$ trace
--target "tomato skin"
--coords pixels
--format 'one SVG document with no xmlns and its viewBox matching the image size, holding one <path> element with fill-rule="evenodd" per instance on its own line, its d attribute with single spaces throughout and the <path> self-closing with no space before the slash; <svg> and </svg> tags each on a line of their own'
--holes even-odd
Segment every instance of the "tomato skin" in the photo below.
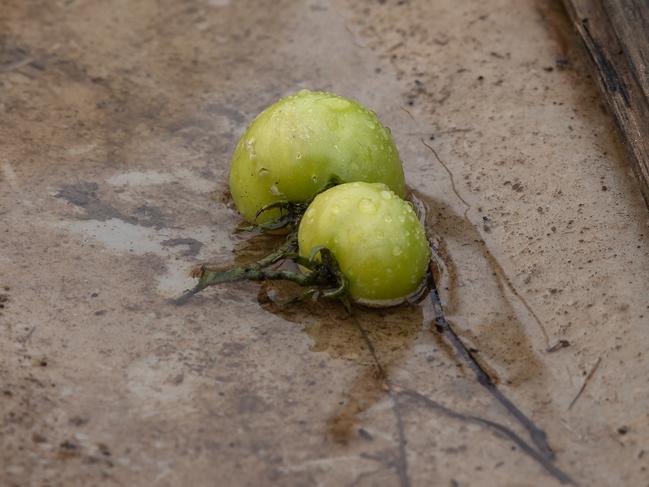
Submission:
<svg viewBox="0 0 649 487">
<path fill-rule="evenodd" d="M 356 182 L 336 186 L 318 195 L 307 209 L 298 229 L 299 252 L 302 256 L 309 257 L 313 249 L 319 246 L 327 247 L 336 258 L 342 272 L 349 279 L 351 299 L 364 304 L 377 305 L 397 304 L 421 288 L 426 275 L 430 258 L 429 244 L 423 228 L 410 204 L 401 199 L 384 184 Z"/>
<path fill-rule="evenodd" d="M 277 215 L 277 211 L 265 212 L 255 219 L 257 213 L 263 206 L 277 201 L 308 202 L 326 186 L 334 176 L 342 182 L 364 181 L 385 183 L 400 197 L 406 192 L 402 163 L 389 130 L 382 126 L 375 114 L 356 102 L 331 93 L 304 90 L 280 100 L 266 109 L 252 122 L 238 142 L 232 158 L 229 181 L 231 194 L 238 209 L 247 221 L 261 223 Z"/>
</svg>

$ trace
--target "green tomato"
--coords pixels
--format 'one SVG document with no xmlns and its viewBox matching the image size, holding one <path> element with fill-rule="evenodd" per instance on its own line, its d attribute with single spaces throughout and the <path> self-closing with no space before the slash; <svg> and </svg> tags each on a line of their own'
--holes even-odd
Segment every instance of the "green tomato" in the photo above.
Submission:
<svg viewBox="0 0 649 487">
<path fill-rule="evenodd" d="M 280 100 L 263 111 L 250 125 L 239 141 L 232 158 L 230 174 L 230 190 L 236 206 L 247 221 L 261 223 L 278 215 L 277 210 L 265 212 L 256 218 L 257 212 L 266 205 L 279 201 L 298 202 L 309 202 L 334 178 L 341 182 L 367 181 L 384 183 L 401 197 L 406 192 L 402 164 L 389 130 L 382 126 L 375 114 L 356 102 L 331 93 L 303 91 Z"/>
<path fill-rule="evenodd" d="M 338 185 L 318 195 L 309 206 L 302 219 L 298 231 L 299 253 L 308 258 L 314 249 L 320 246 L 328 248 L 337 260 L 341 270 L 349 282 L 349 291 L 352 299 L 363 304 L 379 306 L 398 304 L 420 289 L 424 282 L 430 258 L 430 248 L 424 230 L 411 205 L 400 198 L 384 184 L 356 182 Z"/>
</svg>

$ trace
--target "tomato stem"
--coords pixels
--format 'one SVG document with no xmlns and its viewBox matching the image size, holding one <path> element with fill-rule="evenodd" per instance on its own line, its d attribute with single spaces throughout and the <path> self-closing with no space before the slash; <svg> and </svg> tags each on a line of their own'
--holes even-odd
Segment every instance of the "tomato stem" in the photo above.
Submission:
<svg viewBox="0 0 649 487">
<path fill-rule="evenodd" d="M 256 221 L 263 213 L 275 209 L 280 209 L 280 215 L 277 217 L 262 223 L 255 223 L 251 225 L 239 226 L 235 231 L 242 232 L 259 231 L 263 232 L 280 230 L 285 228 L 293 231 L 298 228 L 303 215 L 310 204 L 317 195 L 343 182 L 338 176 L 332 175 L 329 179 L 325 186 L 317 192 L 312 199 L 305 202 L 277 201 L 271 203 L 263 206 L 258 210 L 255 216 Z"/>
<path fill-rule="evenodd" d="M 263 232 L 279 230 L 286 228 L 290 230 L 285 243 L 274 251 L 256 262 L 242 266 L 225 269 L 207 264 L 196 266 L 191 272 L 191 276 L 200 279 L 195 286 L 173 301 L 179 306 L 185 303 L 194 295 L 210 286 L 227 282 L 249 281 L 284 280 L 293 282 L 303 287 L 313 287 L 295 300 L 300 300 L 313 296 L 340 300 L 349 311 L 350 307 L 348 294 L 349 282 L 342 272 L 334 255 L 325 247 L 316 248 L 308 259 L 299 255 L 297 232 L 301 219 L 312 200 L 304 202 L 277 201 L 264 206 L 256 213 L 256 219 L 265 212 L 274 209 L 280 209 L 280 216 L 265 222 L 237 227 L 236 232 L 259 231 Z M 307 274 L 279 269 L 266 269 L 276 264 L 280 265 L 286 261 L 290 261 L 308 270 Z M 341 179 L 334 175 L 317 194 L 341 183 Z"/>
<path fill-rule="evenodd" d="M 303 287 L 310 287 L 299 300 L 309 296 L 321 296 L 326 298 L 339 299 L 345 302 L 349 286 L 347 278 L 343 275 L 335 258 L 328 248 L 320 247 L 308 258 L 300 256 L 297 252 L 297 235 L 294 231 L 289 234 L 285 243 L 274 251 L 256 262 L 228 269 L 223 269 L 207 264 L 203 264 L 194 268 L 191 275 L 199 280 L 196 285 L 174 301 L 178 305 L 184 304 L 194 295 L 210 286 L 227 282 L 281 280 L 293 282 Z M 293 262 L 309 271 L 304 273 L 269 267 L 276 265 L 280 266 L 287 261 Z"/>
</svg>

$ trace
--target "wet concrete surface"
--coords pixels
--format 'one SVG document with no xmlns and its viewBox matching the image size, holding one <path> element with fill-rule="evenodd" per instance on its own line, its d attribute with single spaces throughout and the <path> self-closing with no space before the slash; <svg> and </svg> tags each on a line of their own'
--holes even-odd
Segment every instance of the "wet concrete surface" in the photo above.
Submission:
<svg viewBox="0 0 649 487">
<path fill-rule="evenodd" d="M 0 13 L 0 160 L 0 484 L 5 485 L 378 485 L 517 486 L 558 485 L 557 481 L 507 436 L 394 392 L 411 390 L 451 411 L 494 421 L 525 437 L 520 425 L 483 389 L 431 326 L 433 314 L 429 303 L 383 311 L 355 310 L 352 319 L 337 305 L 318 303 L 287 309 L 277 305 L 293 288 L 242 283 L 209 290 L 181 308 L 168 301 L 192 284 L 187 271 L 199 261 L 242 262 L 275 243 L 271 237 L 250 241 L 231 232 L 239 221 L 227 197 L 228 161 L 237 139 L 253 116 L 280 96 L 305 88 L 332 90 L 370 105 L 394 132 L 411 188 L 429 205 L 429 229 L 435 236 L 442 298 L 449 320 L 505 393 L 547 433 L 559 467 L 582 485 L 649 485 L 648 333 L 649 235 L 647 213 L 609 116 L 605 113 L 563 13 L 552 1 L 470 1 L 153 1 L 6 1 Z"/>
</svg>

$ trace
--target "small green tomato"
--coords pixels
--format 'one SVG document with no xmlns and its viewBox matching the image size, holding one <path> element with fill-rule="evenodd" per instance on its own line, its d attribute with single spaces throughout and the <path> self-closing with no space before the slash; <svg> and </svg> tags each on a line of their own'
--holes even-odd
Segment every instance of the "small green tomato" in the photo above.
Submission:
<svg viewBox="0 0 649 487">
<path fill-rule="evenodd" d="M 315 248 L 327 247 L 337 260 L 341 270 L 349 282 L 349 292 L 352 299 L 362 304 L 377 306 L 386 306 L 400 303 L 420 289 L 424 282 L 430 258 L 429 245 L 423 228 L 410 204 L 401 199 L 384 184 L 357 182 L 337 185 L 318 195 L 309 206 L 303 217 L 298 230 L 299 254 L 308 258 Z"/>
<path fill-rule="evenodd" d="M 399 196 L 404 196 L 405 186 L 402 164 L 389 130 L 382 126 L 375 114 L 356 102 L 330 93 L 304 90 L 280 100 L 263 111 L 250 125 L 239 141 L 232 158 L 230 174 L 230 190 L 236 206 L 247 221 L 261 223 L 278 215 L 277 210 L 265 212 L 256 218 L 258 211 L 267 205 L 278 201 L 307 202 L 326 187 L 333 178 L 341 182 L 367 181 L 384 183 Z"/>
</svg>

